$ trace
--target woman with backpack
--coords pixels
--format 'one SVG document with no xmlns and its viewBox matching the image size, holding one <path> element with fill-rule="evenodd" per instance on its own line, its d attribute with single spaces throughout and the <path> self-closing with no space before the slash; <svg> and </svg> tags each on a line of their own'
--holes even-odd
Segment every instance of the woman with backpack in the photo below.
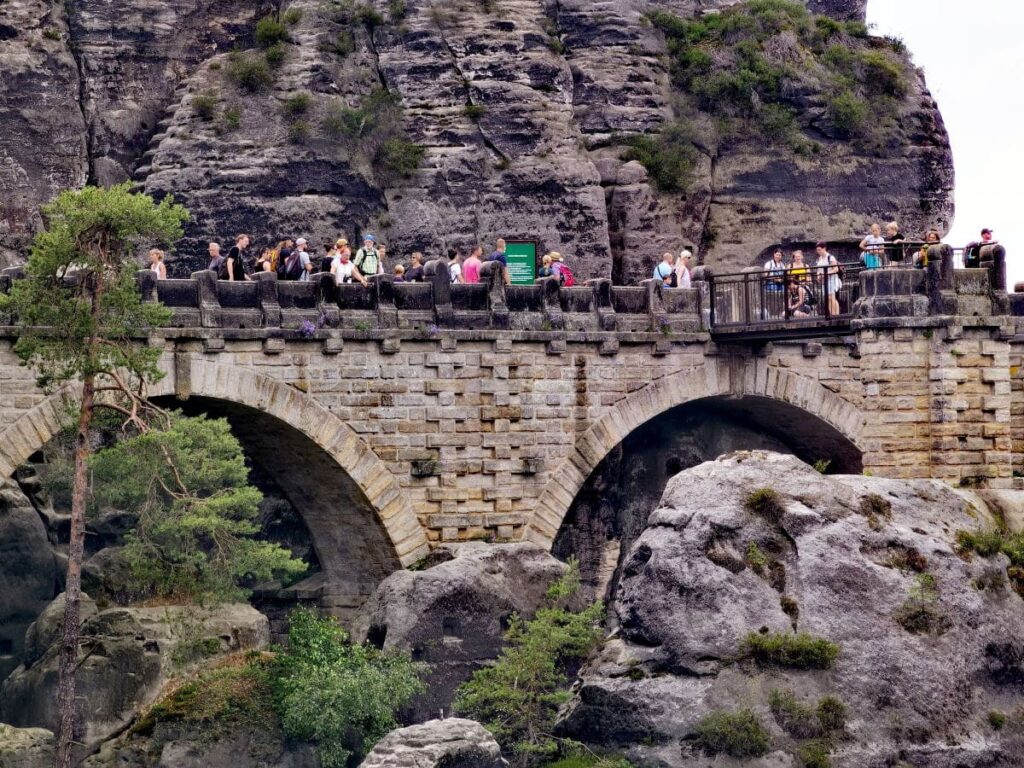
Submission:
<svg viewBox="0 0 1024 768">
<path fill-rule="evenodd" d="M 564 262 L 564 258 L 561 253 L 552 251 L 548 254 L 551 258 L 551 269 L 553 274 L 559 277 L 560 284 L 565 287 L 571 287 L 575 285 L 575 280 L 574 275 L 570 268 Z"/>
</svg>

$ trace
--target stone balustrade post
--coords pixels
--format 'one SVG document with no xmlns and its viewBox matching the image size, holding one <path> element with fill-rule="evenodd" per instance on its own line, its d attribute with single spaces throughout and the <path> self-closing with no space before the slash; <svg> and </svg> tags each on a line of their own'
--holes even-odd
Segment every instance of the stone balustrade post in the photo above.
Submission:
<svg viewBox="0 0 1024 768">
<path fill-rule="evenodd" d="M 555 275 L 534 280 L 541 290 L 541 303 L 544 319 L 551 330 L 563 330 L 565 325 L 560 296 L 561 286 L 560 278 Z"/>
<path fill-rule="evenodd" d="M 653 278 L 642 281 L 641 285 L 645 290 L 645 303 L 646 311 L 650 321 L 650 331 L 660 331 L 670 323 L 664 306 L 662 294 L 663 288 L 663 281 Z"/>
<path fill-rule="evenodd" d="M 488 305 L 491 317 L 491 323 L 493 328 L 508 328 L 510 323 L 510 313 L 507 307 L 503 267 L 499 262 L 487 261 L 482 264 L 480 268 L 481 282 L 488 286 Z"/>
<path fill-rule="evenodd" d="M 612 296 L 613 290 L 611 280 L 607 278 L 597 278 L 585 281 L 585 285 L 590 286 L 593 292 L 595 311 L 597 315 L 599 328 L 604 331 L 614 331 L 616 327 L 616 316 Z"/>
<path fill-rule="evenodd" d="M 191 279 L 196 281 L 198 286 L 199 313 L 201 328 L 214 328 L 220 326 L 220 312 L 221 308 L 217 290 L 217 273 L 211 270 L 203 270 L 191 273 Z"/>
<path fill-rule="evenodd" d="M 311 278 L 316 287 L 316 305 L 318 313 L 325 327 L 339 327 L 341 319 L 341 313 L 338 305 L 336 284 L 334 276 L 329 273 L 315 273 Z"/>
<path fill-rule="evenodd" d="M 383 328 L 398 328 L 398 311 L 395 304 L 394 287 L 394 276 L 389 274 L 377 274 L 367 278 L 368 283 L 374 294 L 379 326 Z"/>
<path fill-rule="evenodd" d="M 451 298 L 451 277 L 447 262 L 441 259 L 427 261 L 424 267 L 424 273 L 425 281 L 431 285 L 432 301 L 437 325 L 442 327 L 451 325 L 454 314 Z"/>
<path fill-rule="evenodd" d="M 137 270 L 135 276 L 136 283 L 139 290 L 141 299 L 143 303 L 154 303 L 158 302 L 157 279 L 156 273 L 149 269 Z"/>
<path fill-rule="evenodd" d="M 279 328 L 282 322 L 282 314 L 279 300 L 278 283 L 277 273 L 261 271 L 256 273 L 253 277 L 257 284 L 257 299 L 261 314 L 262 325 L 266 327 Z"/>
</svg>

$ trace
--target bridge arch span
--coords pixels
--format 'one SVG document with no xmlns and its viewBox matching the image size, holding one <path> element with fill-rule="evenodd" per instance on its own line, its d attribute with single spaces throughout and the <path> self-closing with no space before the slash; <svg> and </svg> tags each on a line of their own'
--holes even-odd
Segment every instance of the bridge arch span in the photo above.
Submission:
<svg viewBox="0 0 1024 768">
<path fill-rule="evenodd" d="M 264 414 L 300 433 L 331 459 L 340 479 L 351 481 L 368 504 L 394 552 L 395 559 L 403 566 L 411 565 L 429 552 L 428 540 L 407 497 L 388 468 L 358 434 L 332 412 L 295 387 L 243 366 L 224 365 L 193 356 L 181 356 L 165 361 L 164 368 L 168 375 L 152 388 L 151 395 L 156 398 L 197 398 L 202 402 L 218 402 L 241 408 L 255 415 Z M 52 394 L 0 432 L 0 476 L 8 477 L 60 431 L 74 392 L 74 387 L 67 387 Z"/>
<path fill-rule="evenodd" d="M 864 450 L 862 434 L 865 421 L 863 412 L 855 405 L 825 387 L 816 380 L 787 369 L 770 368 L 762 358 L 739 370 L 709 358 L 704 365 L 665 377 L 628 396 L 601 416 L 589 429 L 577 438 L 573 451 L 553 472 L 540 497 L 526 535 L 528 539 L 546 547 L 551 547 L 575 499 L 594 472 L 608 455 L 637 429 L 673 409 L 702 400 L 723 402 L 742 399 L 748 402 L 764 400 L 785 405 L 816 417 L 833 429 L 860 451 Z"/>
</svg>

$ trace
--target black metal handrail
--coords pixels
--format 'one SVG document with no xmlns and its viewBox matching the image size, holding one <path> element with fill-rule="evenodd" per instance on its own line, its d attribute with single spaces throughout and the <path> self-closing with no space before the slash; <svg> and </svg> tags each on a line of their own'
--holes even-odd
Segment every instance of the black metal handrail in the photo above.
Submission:
<svg viewBox="0 0 1024 768">
<path fill-rule="evenodd" d="M 783 270 L 773 271 L 758 270 L 714 276 L 710 282 L 710 322 L 712 329 L 740 329 L 784 323 L 799 324 L 825 324 L 851 319 L 860 291 L 859 275 L 866 268 L 860 264 L 841 264 L 826 266 L 791 266 Z"/>
</svg>

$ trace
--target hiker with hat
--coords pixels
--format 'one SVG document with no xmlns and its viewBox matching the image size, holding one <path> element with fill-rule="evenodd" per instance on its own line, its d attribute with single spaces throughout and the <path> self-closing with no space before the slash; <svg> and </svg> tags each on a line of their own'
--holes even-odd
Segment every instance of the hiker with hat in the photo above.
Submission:
<svg viewBox="0 0 1024 768">
<path fill-rule="evenodd" d="M 310 281 L 313 268 L 311 258 L 307 250 L 308 243 L 305 238 L 301 237 L 296 240 L 293 257 L 296 261 L 293 262 L 293 268 L 297 266 L 298 276 L 291 279 L 296 279 L 301 282 L 306 282 Z"/>
<path fill-rule="evenodd" d="M 562 286 L 571 287 L 575 284 L 575 279 L 573 273 L 565 263 L 563 255 L 559 252 L 555 251 L 551 251 L 548 255 L 551 259 L 551 269 L 553 274 L 558 277 Z"/>
<path fill-rule="evenodd" d="M 985 227 L 981 231 L 981 242 L 975 241 L 968 244 L 964 251 L 964 264 L 965 268 L 979 268 L 981 265 L 981 250 L 984 246 L 995 244 L 993 229 Z"/>
<path fill-rule="evenodd" d="M 371 233 L 367 233 L 364 238 L 364 245 L 357 252 L 354 261 L 356 267 L 362 275 L 369 277 L 378 274 L 382 274 L 384 270 L 382 257 L 376 246 L 376 237 Z"/>
</svg>

